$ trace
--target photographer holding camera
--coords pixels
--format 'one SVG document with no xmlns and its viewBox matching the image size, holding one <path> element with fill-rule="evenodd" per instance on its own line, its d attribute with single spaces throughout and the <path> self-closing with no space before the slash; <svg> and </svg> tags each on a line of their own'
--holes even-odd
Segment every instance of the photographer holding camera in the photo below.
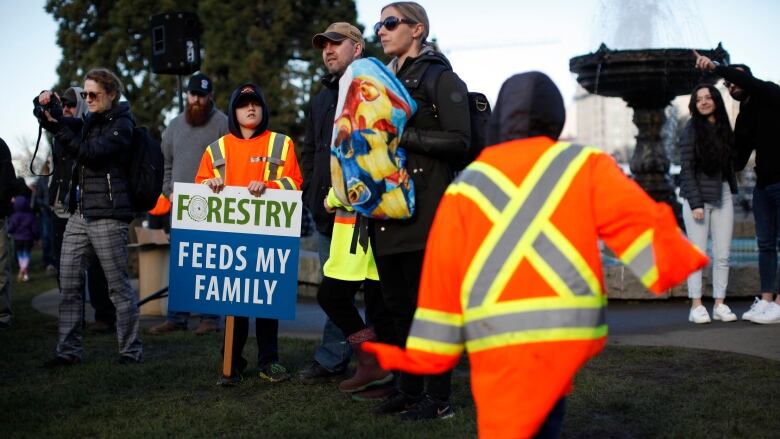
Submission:
<svg viewBox="0 0 780 439">
<path fill-rule="evenodd" d="M 55 139 L 52 145 L 52 174 L 49 180 L 48 195 L 49 204 L 51 209 L 52 251 L 52 257 L 57 273 L 59 272 L 62 242 L 67 223 L 70 216 L 68 209 L 68 194 L 75 161 L 73 157 L 66 153 L 61 143 Z M 110 333 L 114 331 L 116 316 L 116 312 L 113 304 L 109 298 L 107 282 L 96 256 L 92 255 L 88 264 L 86 275 L 86 291 L 88 292 L 90 304 L 94 310 L 95 322 L 88 327 L 89 332 L 98 333 Z M 60 97 L 64 116 L 82 119 L 88 112 L 87 102 L 79 95 L 84 90 L 80 87 L 69 87 Z"/>
<path fill-rule="evenodd" d="M 60 263 L 60 288 L 62 296 L 59 312 L 59 340 L 55 357 L 44 364 L 49 368 L 80 364 L 82 353 L 83 288 L 84 284 L 83 270 L 92 255 L 96 256 L 108 280 L 110 298 L 116 309 L 120 365 L 142 362 L 142 346 L 138 336 L 139 324 L 136 293 L 131 287 L 126 270 L 128 257 L 127 250 L 128 225 L 134 216 L 127 190 L 127 172 L 125 164 L 131 155 L 134 121 L 127 102 L 119 102 L 123 86 L 116 75 L 107 69 L 98 68 L 87 72 L 81 97 L 86 100 L 88 111 L 84 119 L 64 117 L 59 97 L 49 91 L 42 92 L 35 101 L 34 113 L 43 127 L 52 134 L 67 155 L 75 161 L 66 199 L 70 216 L 64 233 Z"/>
</svg>

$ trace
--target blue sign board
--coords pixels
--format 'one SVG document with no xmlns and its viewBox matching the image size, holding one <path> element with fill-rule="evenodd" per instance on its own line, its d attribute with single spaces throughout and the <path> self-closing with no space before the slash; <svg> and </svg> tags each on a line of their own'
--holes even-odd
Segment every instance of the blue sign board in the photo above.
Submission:
<svg viewBox="0 0 780 439">
<path fill-rule="evenodd" d="M 220 194 L 213 194 L 206 185 L 176 183 L 172 211 L 170 277 L 168 309 L 172 310 L 223 315 L 272 318 L 290 320 L 295 318 L 300 237 L 301 195 L 300 191 L 268 190 L 260 198 L 252 197 L 244 187 L 226 187 Z"/>
</svg>

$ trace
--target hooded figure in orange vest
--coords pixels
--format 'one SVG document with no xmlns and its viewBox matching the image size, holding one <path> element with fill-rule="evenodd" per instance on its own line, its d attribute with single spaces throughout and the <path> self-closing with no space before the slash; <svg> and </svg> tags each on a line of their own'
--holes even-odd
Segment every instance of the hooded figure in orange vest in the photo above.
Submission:
<svg viewBox="0 0 780 439">
<path fill-rule="evenodd" d="M 230 132 L 209 145 L 203 155 L 194 182 L 208 185 L 214 193 L 219 193 L 227 186 L 245 186 L 254 197 L 260 197 L 267 189 L 300 190 L 302 178 L 296 157 L 294 143 L 288 136 L 269 130 L 269 112 L 267 103 L 260 87 L 252 83 L 246 83 L 233 90 L 228 107 L 228 127 Z M 242 374 L 248 363 L 241 355 L 248 337 L 249 321 L 247 317 L 228 317 L 226 319 L 225 341 L 223 349 L 223 372 L 218 384 L 225 386 L 236 385 L 242 378 Z M 257 355 L 260 379 L 270 382 L 278 382 L 290 378 L 286 367 L 279 363 L 278 346 L 278 319 L 256 318 Z M 232 333 L 235 322 L 235 337 Z"/>
<path fill-rule="evenodd" d="M 606 299 L 598 240 L 602 240 L 656 295 L 664 292 L 707 263 L 707 258 L 685 239 L 669 206 L 654 202 L 637 184 L 625 177 L 611 158 L 600 150 L 556 141 L 566 120 L 563 100 L 555 84 L 543 73 L 531 72 L 513 76 L 503 84 L 488 130 L 491 145 L 451 183 L 439 207 L 428 240 L 416 313 L 405 349 L 376 343 L 366 344 L 365 349 L 376 354 L 382 367 L 420 374 L 436 374 L 456 366 L 464 349 L 468 351 L 471 369 L 471 384 L 477 411 L 480 437 L 557 437 L 561 429 L 565 395 L 571 392 L 574 374 L 604 347 L 607 334 L 605 318 Z"/>
</svg>

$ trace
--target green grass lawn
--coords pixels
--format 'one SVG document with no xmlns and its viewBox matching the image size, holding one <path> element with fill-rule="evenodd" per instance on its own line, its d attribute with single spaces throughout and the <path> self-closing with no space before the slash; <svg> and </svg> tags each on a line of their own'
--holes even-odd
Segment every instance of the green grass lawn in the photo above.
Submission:
<svg viewBox="0 0 780 439">
<path fill-rule="evenodd" d="M 155 337 L 144 334 L 145 364 L 122 366 L 116 364 L 116 342 L 114 336 L 86 334 L 84 364 L 55 371 L 43 369 L 40 364 L 53 356 L 56 340 L 55 319 L 38 313 L 29 304 L 35 295 L 56 287 L 54 279 L 36 271 L 27 284 L 13 283 L 16 318 L 13 328 L 0 332 L 0 437 L 156 437 L 391 438 L 459 438 L 476 436 L 475 412 L 469 391 L 468 369 L 465 360 L 455 372 L 453 401 L 457 415 L 450 420 L 403 423 L 391 417 L 376 417 L 370 414 L 371 403 L 354 402 L 338 392 L 335 383 L 307 386 L 294 381 L 271 385 L 251 376 L 235 388 L 221 388 L 215 385 L 220 368 L 220 335 L 199 337 L 187 332 Z M 578 375 L 573 395 L 569 399 L 563 436 L 568 438 L 723 437 L 779 437 L 780 417 L 777 413 L 780 390 L 780 362 L 734 354 L 686 349 L 610 346 Z M 284 338 L 280 342 L 282 362 L 295 370 L 310 361 L 315 345 L 314 341 Z M 250 340 L 247 358 L 255 357 L 254 340 Z"/>
</svg>

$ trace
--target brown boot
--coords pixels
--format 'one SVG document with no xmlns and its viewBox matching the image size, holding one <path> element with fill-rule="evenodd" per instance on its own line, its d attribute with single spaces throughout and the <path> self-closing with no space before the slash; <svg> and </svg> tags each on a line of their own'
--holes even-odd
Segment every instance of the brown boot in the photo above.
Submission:
<svg viewBox="0 0 780 439">
<path fill-rule="evenodd" d="M 357 370 L 353 377 L 343 381 L 339 385 L 340 392 L 351 393 L 363 391 L 368 387 L 388 383 L 393 379 L 393 374 L 382 369 L 377 362 L 374 356 L 362 350 L 362 344 L 367 341 L 375 341 L 377 338 L 372 328 L 366 328 L 347 337 L 347 339 L 356 355 L 358 361 Z"/>
</svg>

